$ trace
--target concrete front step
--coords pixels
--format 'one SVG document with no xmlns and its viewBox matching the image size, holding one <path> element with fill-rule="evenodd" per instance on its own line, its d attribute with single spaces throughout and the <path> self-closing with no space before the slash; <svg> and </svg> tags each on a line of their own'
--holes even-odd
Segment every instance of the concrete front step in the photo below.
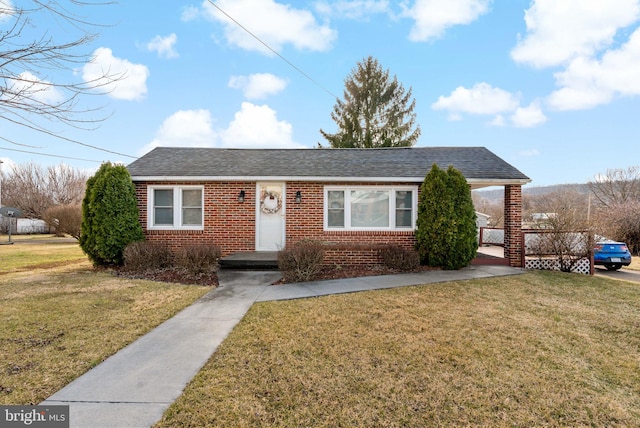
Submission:
<svg viewBox="0 0 640 428">
<path fill-rule="evenodd" d="M 278 252 L 261 252 L 245 252 L 235 253 L 221 258 L 219 263 L 221 269 L 248 270 L 278 270 Z"/>
</svg>

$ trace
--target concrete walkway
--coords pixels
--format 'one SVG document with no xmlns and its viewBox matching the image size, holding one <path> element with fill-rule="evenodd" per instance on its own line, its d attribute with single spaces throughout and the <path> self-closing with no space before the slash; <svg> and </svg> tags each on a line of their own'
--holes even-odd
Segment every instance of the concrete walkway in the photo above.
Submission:
<svg viewBox="0 0 640 428">
<path fill-rule="evenodd" d="M 518 274 L 523 270 L 502 266 L 473 266 L 457 271 L 438 271 L 346 279 L 271 286 L 280 276 L 279 272 L 221 271 L 219 277 L 220 285 L 190 306 L 106 360 L 47 399 L 41 405 L 70 405 L 70 427 L 89 428 L 95 427 L 108 428 L 149 427 L 158 421 L 166 410 L 181 394 L 186 385 L 199 371 L 222 342 L 255 302 L 292 299 L 432 283 Z"/>
</svg>

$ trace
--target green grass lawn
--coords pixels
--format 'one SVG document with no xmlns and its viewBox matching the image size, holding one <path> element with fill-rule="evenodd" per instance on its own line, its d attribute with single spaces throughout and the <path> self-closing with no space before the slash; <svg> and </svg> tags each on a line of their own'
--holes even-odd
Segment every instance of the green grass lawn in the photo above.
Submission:
<svg viewBox="0 0 640 428">
<path fill-rule="evenodd" d="M 632 261 L 630 265 L 626 267 L 622 268 L 625 269 L 636 270 L 640 270 L 640 256 L 632 256 Z"/>
<path fill-rule="evenodd" d="M 25 243 L 18 240 L 15 245 L 0 245 L 0 404 L 37 404 L 74 379 L 164 321 L 208 292 L 211 288 L 121 278 L 104 271 L 94 270 L 76 243 Z"/>
<path fill-rule="evenodd" d="M 13 244 L 8 244 L 8 235 L 0 235 L 0 275 L 9 272 L 26 271 L 71 264 L 88 260 L 86 256 L 81 250 L 77 241 L 65 238 L 57 238 L 53 235 L 17 235 L 12 237 Z"/>
<path fill-rule="evenodd" d="M 555 272 L 531 272 L 524 275 L 421 286 L 254 305 L 174 405 L 170 407 L 156 427 L 299 426 L 327 427 L 474 426 L 640 426 L 640 285 L 603 278 Z"/>
<path fill-rule="evenodd" d="M 556 272 L 530 272 L 523 275 L 349 294 L 254 305 L 180 397 L 165 414 L 158 427 L 245 426 L 350 426 L 360 427 L 429 426 L 640 426 L 640 285 L 620 281 Z M 75 243 L 0 245 L 0 404 L 36 404 L 200 297 L 211 288 L 121 278 L 93 269 Z"/>
</svg>

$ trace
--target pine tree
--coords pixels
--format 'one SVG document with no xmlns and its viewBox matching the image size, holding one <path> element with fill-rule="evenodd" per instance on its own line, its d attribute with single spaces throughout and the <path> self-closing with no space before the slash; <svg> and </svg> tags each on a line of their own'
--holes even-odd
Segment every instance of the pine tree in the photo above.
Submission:
<svg viewBox="0 0 640 428">
<path fill-rule="evenodd" d="M 96 174 L 88 180 L 85 196 L 82 203 L 83 215 L 81 230 L 80 246 L 96 266 L 119 265 L 123 263 L 123 253 L 126 246 L 132 242 L 144 240 L 144 234 L 139 220 L 135 189 L 128 171 L 123 165 L 115 165 L 108 162 L 102 164 Z"/>
<path fill-rule="evenodd" d="M 412 92 L 411 87 L 407 92 L 394 75 L 392 80 L 388 70 L 384 71 L 376 59 L 369 57 L 357 64 L 345 81 L 344 101 L 336 100 L 331 116 L 338 126 L 338 133 L 332 134 L 319 130 L 332 148 L 367 148 L 390 147 L 409 147 L 415 145 L 421 133 L 420 127 L 416 124 L 415 99 L 411 99 Z"/>
<path fill-rule="evenodd" d="M 459 269 L 467 265 L 475 258 L 477 251 L 476 228 L 476 217 L 469 187 L 462 173 L 451 166 L 445 171 L 434 164 L 425 178 L 421 188 L 418 212 L 416 238 L 416 248 L 423 264 L 450 269 Z"/>
</svg>

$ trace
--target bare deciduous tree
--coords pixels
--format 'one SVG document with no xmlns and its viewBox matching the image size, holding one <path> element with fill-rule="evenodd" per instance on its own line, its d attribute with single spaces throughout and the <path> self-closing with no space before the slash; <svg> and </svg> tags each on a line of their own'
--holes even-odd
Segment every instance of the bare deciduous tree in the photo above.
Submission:
<svg viewBox="0 0 640 428">
<path fill-rule="evenodd" d="M 475 210 L 489 216 L 488 227 L 492 227 L 496 228 L 504 226 L 504 203 L 502 200 L 497 202 L 484 198 L 477 192 L 471 192 Z"/>
<path fill-rule="evenodd" d="M 101 26 L 90 22 L 81 13 L 91 6 L 101 6 L 109 3 L 72 0 L 64 2 L 34 0 L 21 2 L 21 6 L 17 7 L 10 1 L 0 1 L 0 20 L 3 24 L 0 34 L 0 118 L 31 130 L 89 146 L 67 138 L 52 130 L 48 123 L 57 123 L 83 129 L 91 129 L 105 119 L 86 115 L 98 109 L 80 106 L 79 100 L 82 95 L 96 94 L 96 90 L 123 77 L 110 74 L 107 69 L 98 79 L 87 82 L 74 70 L 92 60 L 92 53 L 84 51 L 97 35 L 94 30 Z M 61 26 L 61 31 L 56 31 L 57 39 L 52 36 L 51 25 Z M 3 135 L 0 139 L 13 144 L 27 146 L 14 141 Z"/>
<path fill-rule="evenodd" d="M 608 169 L 605 174 L 600 174 L 588 185 L 593 196 L 594 206 L 593 213 L 594 221 L 593 221 L 596 232 L 606 238 L 624 242 L 628 245 L 630 251 L 636 254 L 640 251 L 640 166 L 634 166 L 624 169 Z"/>
<path fill-rule="evenodd" d="M 536 228 L 547 228 L 551 227 L 569 230 L 588 229 L 588 198 L 584 194 L 574 190 L 567 189 L 563 189 L 541 195 L 529 196 L 525 216 Z M 535 214 L 547 214 L 541 216 Z"/>
<path fill-rule="evenodd" d="M 582 259 L 589 256 L 592 247 L 591 234 L 588 229 L 587 216 L 587 206 L 584 195 L 575 191 L 558 191 L 544 195 L 536 196 L 531 202 L 535 212 L 544 213 L 544 216 L 532 217 L 532 221 L 542 230 L 533 241 L 532 247 L 533 251 L 541 255 L 552 255 L 557 259 L 561 272 L 571 272 L 576 264 Z"/>
<path fill-rule="evenodd" d="M 626 169 L 608 169 L 605 174 L 600 174 L 588 183 L 591 192 L 594 198 L 594 202 L 601 207 L 608 208 L 622 205 L 630 201 L 640 201 L 640 166 L 633 166 Z"/>
<path fill-rule="evenodd" d="M 597 211 L 595 220 L 596 228 L 596 232 L 600 235 L 609 239 L 626 243 L 632 253 L 636 255 L 640 254 L 640 200 L 634 200 L 620 204 L 611 206 L 607 209 L 601 209 Z"/>
<path fill-rule="evenodd" d="M 51 207 L 44 212 L 43 217 L 44 221 L 55 229 L 57 237 L 67 234 L 79 240 L 80 238 L 82 218 L 82 208 L 80 204 L 76 204 L 74 205 L 58 205 Z"/>
<path fill-rule="evenodd" d="M 85 191 L 88 174 L 64 164 L 44 168 L 36 163 L 14 164 L 10 173 L 3 175 L 2 190 L 2 205 L 12 206 L 21 209 L 24 217 L 35 218 L 43 218 L 45 211 L 54 206 L 61 205 L 77 205 L 81 204 Z"/>
</svg>

